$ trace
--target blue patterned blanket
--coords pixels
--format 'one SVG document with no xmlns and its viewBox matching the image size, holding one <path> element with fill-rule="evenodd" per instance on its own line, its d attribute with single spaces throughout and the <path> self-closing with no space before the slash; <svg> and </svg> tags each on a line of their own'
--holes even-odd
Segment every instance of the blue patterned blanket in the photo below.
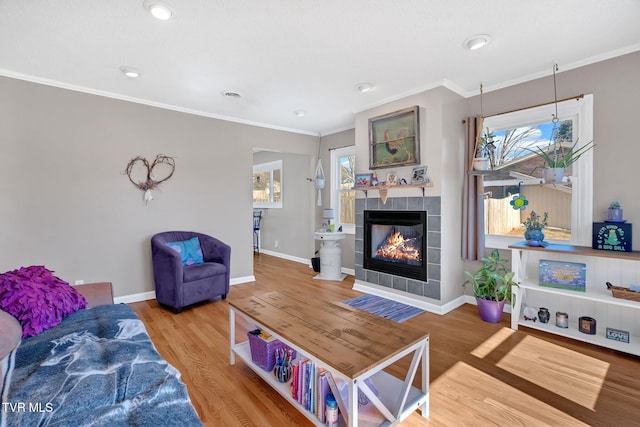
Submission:
<svg viewBox="0 0 640 427">
<path fill-rule="evenodd" d="M 176 426 L 202 426 L 178 372 L 157 353 L 143 324 L 128 305 L 118 304 L 101 306 L 86 310 L 81 310 L 65 318 L 61 324 L 36 336 L 25 339 L 9 358 L 9 365 L 2 379 L 1 389 L 0 426 Z"/>
</svg>

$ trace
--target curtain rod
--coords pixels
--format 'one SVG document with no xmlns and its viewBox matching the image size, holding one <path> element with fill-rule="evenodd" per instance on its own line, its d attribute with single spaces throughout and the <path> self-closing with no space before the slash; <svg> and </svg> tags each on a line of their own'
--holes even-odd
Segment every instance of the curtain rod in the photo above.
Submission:
<svg viewBox="0 0 640 427">
<path fill-rule="evenodd" d="M 340 149 L 351 147 L 354 145 L 348 145 L 346 146 L 345 146 L 329 148 L 328 151 L 334 151 Z"/>
<path fill-rule="evenodd" d="M 556 101 L 551 101 L 527 107 L 520 108 L 507 111 L 487 116 L 487 118 L 492 117 L 498 116 L 502 115 L 521 111 L 533 108 L 535 108 L 552 104 L 566 101 L 574 99 L 577 100 L 582 99 L 584 98 L 584 94 L 580 94 L 575 96 L 566 98 Z"/>
</svg>

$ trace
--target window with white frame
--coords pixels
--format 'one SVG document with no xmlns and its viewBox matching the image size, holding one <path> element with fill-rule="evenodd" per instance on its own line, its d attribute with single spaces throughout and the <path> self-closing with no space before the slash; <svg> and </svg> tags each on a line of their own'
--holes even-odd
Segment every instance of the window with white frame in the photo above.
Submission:
<svg viewBox="0 0 640 427">
<path fill-rule="evenodd" d="M 282 208 L 282 176 L 283 164 L 282 160 L 279 160 L 271 162 L 253 165 L 253 208 Z"/>
<path fill-rule="evenodd" d="M 504 248 L 510 244 L 523 239 L 524 229 L 522 223 L 533 209 L 541 215 L 548 211 L 548 226 L 544 229 L 545 240 L 560 243 L 591 246 L 593 183 L 593 150 L 586 151 L 577 162 L 568 168 L 562 182 L 551 184 L 541 182 L 544 160 L 534 152 L 553 150 L 553 141 L 559 140 L 561 149 L 569 149 L 573 146 L 580 147 L 593 141 L 593 95 L 586 95 L 581 98 L 558 103 L 558 136 L 552 135 L 554 124 L 552 120 L 555 110 L 554 104 L 499 115 L 485 118 L 482 133 L 483 140 L 492 140 L 494 147 L 490 155 L 492 172 L 485 176 L 483 182 L 485 215 L 484 219 L 486 246 Z M 524 209 L 514 209 L 519 204 L 513 203 L 519 196 L 528 201 Z"/>
<path fill-rule="evenodd" d="M 331 150 L 331 172 L 332 176 L 331 199 L 331 206 L 335 211 L 338 225 L 342 225 L 344 232 L 351 233 L 355 233 L 355 201 L 356 195 L 353 189 L 355 181 L 355 146 L 350 146 L 342 148 Z"/>
</svg>

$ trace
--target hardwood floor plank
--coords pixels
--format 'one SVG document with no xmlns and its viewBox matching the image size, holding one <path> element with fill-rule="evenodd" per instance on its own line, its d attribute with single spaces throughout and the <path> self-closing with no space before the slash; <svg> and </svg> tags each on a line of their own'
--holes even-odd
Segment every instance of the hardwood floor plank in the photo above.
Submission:
<svg viewBox="0 0 640 427">
<path fill-rule="evenodd" d="M 541 426 L 576 426 L 585 425 L 608 426 L 640 426 L 640 358 L 523 327 L 517 333 L 509 329 L 510 319 L 506 314 L 500 324 L 481 322 L 475 306 L 465 305 L 443 316 L 426 312 L 403 323 L 430 333 L 430 418 L 425 420 L 416 412 L 401 423 L 403 427 L 430 426 Z M 130 304 L 145 324 L 158 351 L 181 372 L 197 412 L 207 426 L 309 426 L 310 422 L 237 358 L 234 367 L 229 364 L 229 300 L 212 301 L 193 306 L 176 315 L 151 300 Z M 342 301 L 362 294 L 351 289 L 354 279 L 350 275 L 343 281 L 313 280 L 315 273 L 306 265 L 261 254 L 254 256 L 256 282 L 232 286 L 229 297 L 238 298 L 277 290 L 294 289 L 293 294 L 315 298 L 319 296 Z M 386 371 L 398 376 L 403 375 L 410 361 L 406 358 Z M 245 334 L 253 325 L 245 322 L 237 326 L 237 336 Z M 345 305 L 345 316 L 354 309 Z"/>
</svg>

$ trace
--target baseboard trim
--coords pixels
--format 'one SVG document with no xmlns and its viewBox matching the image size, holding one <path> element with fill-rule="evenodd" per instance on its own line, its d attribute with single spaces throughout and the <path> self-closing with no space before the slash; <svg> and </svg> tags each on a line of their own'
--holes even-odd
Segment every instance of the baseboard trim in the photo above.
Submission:
<svg viewBox="0 0 640 427">
<path fill-rule="evenodd" d="M 156 298 L 155 291 L 151 291 L 123 296 L 114 298 L 114 303 L 126 303 L 124 304 L 139 302 L 154 299 Z M 311 268 L 310 259 L 301 258 L 266 250 L 262 250 L 261 253 L 301 263 L 306 264 Z M 256 280 L 254 275 L 249 275 L 230 279 L 230 286 L 251 282 Z M 346 274 L 355 275 L 355 271 L 352 269 L 341 268 L 342 272 Z"/>
<path fill-rule="evenodd" d="M 156 298 L 155 291 L 149 291 L 147 292 L 134 294 L 118 297 L 114 297 L 114 303 L 118 304 L 121 303 L 126 303 L 124 304 L 132 303 L 149 300 Z"/>
<path fill-rule="evenodd" d="M 309 268 L 313 268 L 312 267 L 310 260 L 311 259 L 290 256 L 290 255 L 280 253 L 267 250 L 261 250 L 261 254 L 262 253 L 276 257 L 286 259 L 291 261 L 298 262 L 303 264 L 307 264 Z M 349 274 L 350 275 L 355 276 L 355 269 L 352 269 L 341 267 L 341 272 L 345 274 Z"/>
<path fill-rule="evenodd" d="M 118 304 L 123 303 L 127 304 L 149 300 L 156 299 L 155 290 L 146 292 L 128 295 L 118 297 L 114 297 L 114 303 Z M 252 276 L 248 276 L 230 279 L 230 286 L 238 284 L 250 282 L 255 281 L 255 275 L 250 275 Z"/>
<path fill-rule="evenodd" d="M 263 254 L 269 255 L 280 258 L 296 262 L 310 265 L 310 259 L 298 257 L 269 250 L 265 250 L 261 249 L 260 253 L 265 253 Z"/>
<path fill-rule="evenodd" d="M 236 278 L 234 278 L 230 279 L 230 286 L 250 282 L 252 282 L 256 280 L 254 275 L 249 275 L 251 276 L 247 276 Z"/>
<path fill-rule="evenodd" d="M 355 271 L 354 269 L 350 269 L 342 267 L 341 270 L 342 273 L 348 274 L 354 276 L 355 276 Z"/>
</svg>

